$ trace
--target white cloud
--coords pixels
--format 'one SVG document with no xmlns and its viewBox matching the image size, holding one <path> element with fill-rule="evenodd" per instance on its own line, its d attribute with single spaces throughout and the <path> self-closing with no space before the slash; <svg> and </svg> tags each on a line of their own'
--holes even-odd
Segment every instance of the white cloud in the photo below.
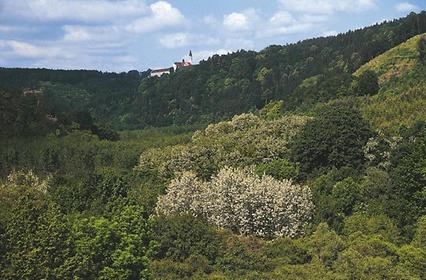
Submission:
<svg viewBox="0 0 426 280">
<path fill-rule="evenodd" d="M 36 28 L 32 27 L 28 27 L 12 25 L 0 25 L 0 33 L 5 33 L 22 32 L 30 32 L 36 30 Z"/>
<path fill-rule="evenodd" d="M 159 37 L 159 42 L 162 46 L 170 49 L 183 47 L 187 46 L 214 45 L 221 44 L 219 39 L 204 35 L 193 34 L 187 33 L 178 32 L 178 33 L 167 34 Z"/>
<path fill-rule="evenodd" d="M 246 31 L 250 30 L 255 27 L 256 23 L 259 19 L 258 15 L 254 9 L 247 9 L 247 10 L 240 12 L 234 12 L 230 14 L 225 15 L 223 21 L 223 25 L 227 30 L 232 31 Z"/>
<path fill-rule="evenodd" d="M 296 0 L 298 1 L 290 0 L 278 0 L 281 4 L 286 10 L 298 12 L 302 13 L 317 14 L 332 14 L 336 12 L 347 12 L 364 10 L 368 10 L 376 7 L 376 0 Z"/>
<path fill-rule="evenodd" d="M 88 22 L 109 22 L 125 18 L 132 18 L 143 15 L 148 11 L 143 1 L 135 0 L 122 0 L 118 1 L 100 0 L 75 0 L 71 1 L 65 0 L 4 0 L 2 16 L 10 16 L 14 17 L 17 16 L 25 20 L 54 21 L 59 21 L 68 20 Z"/>
<path fill-rule="evenodd" d="M 308 23 L 319 23 L 328 21 L 330 18 L 331 17 L 327 15 L 309 14 L 303 14 L 298 20 L 299 22 Z"/>
<path fill-rule="evenodd" d="M 417 6 L 408 2 L 403 2 L 396 5 L 395 8 L 398 12 L 404 12 L 404 13 L 408 12 L 417 11 L 421 9 Z"/>
<path fill-rule="evenodd" d="M 163 36 L 159 39 L 160 44 L 165 47 L 168 48 L 176 48 L 186 46 L 189 44 L 189 35 L 186 33 L 177 33 L 173 34 L 170 34 Z"/>
<path fill-rule="evenodd" d="M 64 32 L 63 40 L 67 42 L 72 42 L 105 41 L 105 42 L 119 39 L 125 36 L 124 32 L 123 32 L 119 26 L 95 26 L 73 25 L 66 25 L 62 28 Z"/>
<path fill-rule="evenodd" d="M 149 32 L 170 26 L 175 26 L 180 25 L 184 23 L 185 19 L 181 12 L 177 8 L 173 7 L 170 3 L 163 1 L 159 1 L 150 5 L 150 15 L 146 17 L 142 17 L 134 21 L 130 24 L 126 26 L 126 30 L 138 33 L 144 33 Z"/>
<path fill-rule="evenodd" d="M 278 11 L 272 16 L 266 24 L 259 25 L 255 35 L 259 38 L 270 37 L 280 35 L 287 35 L 305 32 L 310 31 L 317 29 L 322 26 L 320 24 L 330 19 L 329 15 L 317 14 L 303 14 L 296 16 L 286 11 Z"/>
<path fill-rule="evenodd" d="M 260 17 L 255 9 L 249 9 L 242 12 L 235 12 L 224 16 L 223 26 L 227 30 L 233 32 L 233 36 L 238 36 L 242 39 L 249 34 L 258 38 L 272 37 L 279 35 L 285 35 L 301 33 L 316 30 L 321 30 L 322 24 L 331 18 L 329 12 L 333 12 L 336 8 L 331 0 L 322 0 L 311 3 L 311 0 L 300 0 L 300 2 L 284 0 L 279 0 L 282 5 L 270 18 Z M 357 0 L 358 5 L 365 7 L 372 5 L 372 0 Z M 344 4 L 349 6 L 349 0 L 339 0 L 342 9 Z M 319 11 L 315 6 L 322 4 L 326 6 L 322 6 L 321 13 L 315 13 Z M 314 5 L 314 7 L 310 7 L 302 12 L 302 7 L 308 6 L 308 4 Z M 255 43 L 244 46 L 244 48 L 252 49 Z M 290 1 L 292 5 L 292 9 L 285 10 L 285 5 L 290 5 Z M 299 8 L 301 12 L 298 12 Z M 317 11 L 314 13 L 311 11 Z"/>
<path fill-rule="evenodd" d="M 279 11 L 272 16 L 269 21 L 273 24 L 275 25 L 288 24 L 293 23 L 295 20 L 293 16 L 289 13 L 285 11 Z"/>
<path fill-rule="evenodd" d="M 25 67 L 42 67 L 59 69 L 94 69 L 108 71 L 127 71 L 130 69 L 136 69 L 138 60 L 130 54 L 118 50 L 122 50 L 124 46 L 113 43 L 100 43 L 86 42 L 82 43 L 64 42 L 45 42 L 37 44 L 20 41 L 8 40 L 0 40 L 0 60 L 9 61 L 12 59 L 25 59 Z"/>
<path fill-rule="evenodd" d="M 262 29 L 257 32 L 257 37 L 261 38 L 266 37 L 270 37 L 280 35 L 286 35 L 299 33 L 304 32 L 311 30 L 313 30 L 315 26 L 311 23 L 297 22 L 296 23 L 286 26 L 273 27 Z"/>
<path fill-rule="evenodd" d="M 204 24 L 214 27 L 219 25 L 220 24 L 218 19 L 215 17 L 211 15 L 204 16 L 202 20 Z"/>
<path fill-rule="evenodd" d="M 239 13 L 234 12 L 228 15 L 225 15 L 223 23 L 226 28 L 233 31 L 248 30 L 249 28 L 249 21 L 246 15 Z"/>
<path fill-rule="evenodd" d="M 0 40 L 0 46 L 3 51 L 7 51 L 16 57 L 27 58 L 35 58 L 58 57 L 60 53 L 60 49 L 53 47 L 46 47 L 38 46 L 24 42 L 12 40 Z"/>
</svg>

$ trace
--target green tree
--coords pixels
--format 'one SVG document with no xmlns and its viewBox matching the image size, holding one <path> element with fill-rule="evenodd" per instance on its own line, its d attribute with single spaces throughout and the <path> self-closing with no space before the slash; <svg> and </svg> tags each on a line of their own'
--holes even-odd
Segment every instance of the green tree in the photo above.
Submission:
<svg viewBox="0 0 426 280">
<path fill-rule="evenodd" d="M 174 261 L 183 261 L 192 255 L 205 256 L 210 262 L 214 262 L 220 251 L 222 245 L 220 237 L 216 232 L 214 228 L 201 219 L 193 217 L 189 215 L 181 215 L 183 216 L 161 217 L 157 218 L 155 224 L 155 235 L 154 239 L 158 242 L 158 249 L 155 255 L 155 259 L 162 259 L 167 258 Z"/>
<path fill-rule="evenodd" d="M 374 235 L 379 235 L 389 242 L 396 243 L 400 242 L 400 235 L 399 230 L 391 219 L 384 215 L 373 216 L 369 216 L 359 213 L 358 213 L 346 218 L 344 222 L 344 226 L 343 233 L 347 236 L 359 232 L 367 236 Z"/>
<path fill-rule="evenodd" d="M 413 245 L 420 248 L 425 248 L 426 250 L 426 216 L 422 216 L 418 221 L 417 226 L 415 237 L 413 241 Z"/>
<path fill-rule="evenodd" d="M 419 217 L 426 214 L 426 197 L 425 193 L 426 179 L 426 123 L 419 123 L 405 133 L 405 139 L 401 145 L 392 153 L 390 173 L 391 182 L 390 187 L 386 190 L 389 197 L 389 201 L 386 206 L 386 210 L 391 218 L 395 218 L 401 228 L 405 227 L 404 233 L 408 236 L 412 236 L 414 232 L 413 228 Z"/>
<path fill-rule="evenodd" d="M 274 160 L 270 162 L 261 164 L 256 167 L 256 174 L 260 176 L 265 175 L 269 175 L 279 180 L 288 179 L 292 179 L 296 178 L 299 174 L 299 169 L 294 165 L 287 160 L 285 159 L 277 159 L 279 160 Z"/>
<path fill-rule="evenodd" d="M 376 95 L 379 91 L 380 87 L 379 85 L 378 76 L 374 71 L 368 70 L 364 72 L 363 72 L 357 79 L 355 83 L 355 90 L 357 95 L 365 95 L 369 96 Z"/>
<path fill-rule="evenodd" d="M 149 259 L 153 254 L 156 246 L 152 239 L 151 223 L 145 218 L 145 214 L 143 208 L 139 206 L 125 205 L 116 210 L 113 214 L 111 218 L 101 217 L 94 217 L 86 218 L 76 217 L 72 229 L 73 244 L 75 253 L 67 262 L 70 268 L 69 273 L 64 279 L 118 279 L 123 280 L 144 279 L 148 279 L 150 275 L 148 268 Z"/>
<path fill-rule="evenodd" d="M 46 195 L 47 181 L 42 180 L 32 173 L 16 172 L 10 175 L 5 184 L 0 185 L 0 224 L 4 227 L 0 237 L 2 241 L 4 253 L 0 269 L 1 279 L 61 279 L 65 268 L 65 262 L 71 255 L 69 243 L 69 227 L 66 219 L 55 204 L 50 201 Z"/>
<path fill-rule="evenodd" d="M 347 246 L 343 252 L 341 252 L 338 258 L 333 265 L 333 269 L 341 275 L 343 279 L 393 279 L 393 272 L 398 256 L 398 249 L 394 244 L 385 241 L 378 236 L 367 236 L 357 233 L 350 236 L 347 242 Z"/>
<path fill-rule="evenodd" d="M 314 119 L 308 122 L 300 134 L 294 139 L 292 149 L 292 157 L 294 161 L 300 163 L 301 171 L 305 175 L 317 169 L 335 167 L 339 168 L 345 166 L 359 167 L 365 162 L 363 151 L 364 146 L 373 134 L 369 126 L 357 110 L 353 109 L 349 104 L 338 104 L 329 105 L 318 111 Z"/>
<path fill-rule="evenodd" d="M 322 223 L 318 225 L 316 230 L 307 240 L 308 248 L 311 254 L 316 260 L 320 262 L 325 266 L 330 267 L 337 258 L 340 253 L 345 247 L 345 243 L 334 231 L 329 229 L 328 224 Z"/>
</svg>

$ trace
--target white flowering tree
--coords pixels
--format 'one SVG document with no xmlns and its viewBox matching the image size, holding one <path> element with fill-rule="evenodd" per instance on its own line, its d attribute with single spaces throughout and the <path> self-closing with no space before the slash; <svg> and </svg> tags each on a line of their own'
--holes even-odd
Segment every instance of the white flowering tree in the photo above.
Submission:
<svg viewBox="0 0 426 280">
<path fill-rule="evenodd" d="M 248 235 L 252 234 L 260 237 L 271 238 L 280 236 L 295 237 L 302 234 L 305 227 L 311 218 L 314 207 L 312 201 L 310 188 L 294 184 L 289 180 L 279 181 L 269 176 L 260 177 L 254 174 L 252 170 L 243 169 L 224 168 L 208 182 L 200 182 L 193 173 L 185 173 L 178 179 L 173 180 L 169 186 L 165 195 L 159 198 L 157 209 L 157 214 L 174 215 L 188 213 L 198 216 L 202 216 L 217 226 L 230 229 L 240 234 Z"/>
<path fill-rule="evenodd" d="M 172 180 L 167 189 L 167 195 L 159 197 L 157 204 L 157 214 L 166 216 L 184 214 L 191 214 L 195 216 L 202 214 L 200 203 L 203 199 L 203 183 L 198 179 L 194 173 L 190 172 L 184 172 L 179 178 Z"/>
</svg>

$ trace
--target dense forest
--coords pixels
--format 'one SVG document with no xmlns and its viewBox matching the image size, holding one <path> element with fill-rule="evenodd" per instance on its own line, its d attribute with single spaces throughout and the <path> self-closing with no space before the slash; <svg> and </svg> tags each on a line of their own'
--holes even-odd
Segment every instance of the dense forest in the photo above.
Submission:
<svg viewBox="0 0 426 280">
<path fill-rule="evenodd" d="M 160 77 L 149 78 L 149 72 L 108 73 L 81 70 L 69 71 L 42 69 L 0 69 L 0 279 L 252 279 L 426 279 L 426 12 L 331 37 L 312 39 L 284 46 L 271 46 L 259 52 L 242 51 L 209 59 L 192 68 Z"/>
</svg>

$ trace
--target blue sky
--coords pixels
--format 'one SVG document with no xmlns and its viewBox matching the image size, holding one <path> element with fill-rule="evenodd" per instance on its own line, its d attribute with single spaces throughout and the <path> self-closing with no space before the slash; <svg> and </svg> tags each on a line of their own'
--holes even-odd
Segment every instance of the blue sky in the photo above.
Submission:
<svg viewBox="0 0 426 280">
<path fill-rule="evenodd" d="M 426 10 L 426 0 L 228 0 L 170 0 L 166 1 L 132 0 L 0 0 L 0 67 L 42 67 L 58 69 L 95 69 L 105 71 L 126 71 L 134 69 L 143 70 L 148 68 L 169 67 L 175 61 L 180 61 L 192 49 L 196 62 L 217 53 L 222 54 L 240 49 L 260 50 L 271 44 L 285 44 L 312 37 L 332 35 L 390 19 L 402 17 L 413 11 Z"/>
</svg>

